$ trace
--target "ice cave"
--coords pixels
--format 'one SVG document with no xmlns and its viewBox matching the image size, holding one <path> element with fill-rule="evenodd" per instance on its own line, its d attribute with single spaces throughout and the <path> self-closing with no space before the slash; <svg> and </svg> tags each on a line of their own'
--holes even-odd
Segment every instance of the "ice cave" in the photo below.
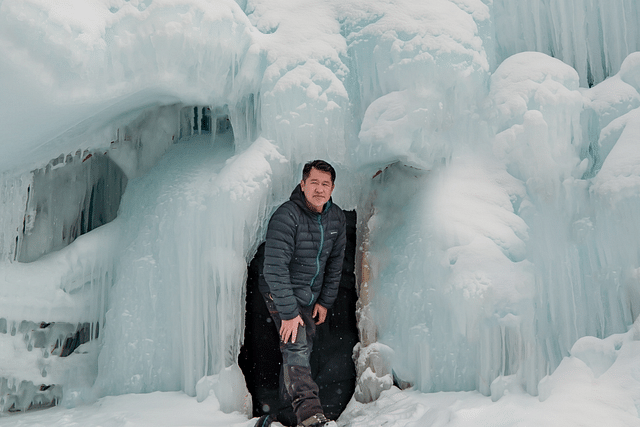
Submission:
<svg viewBox="0 0 640 427">
<path fill-rule="evenodd" d="M 339 306 L 315 361 L 330 364 L 337 379 L 322 371 L 331 397 L 342 393 L 331 413 L 346 426 L 382 426 L 383 408 L 370 420 L 359 405 L 393 401 L 396 392 L 438 397 L 471 393 L 498 405 L 516 395 L 551 403 L 568 383 L 570 369 L 580 369 L 622 397 L 612 425 L 640 425 L 640 361 L 640 303 L 640 4 L 635 0 L 276 0 L 0 0 L 0 420 L 15 420 L 39 408 L 76 408 L 112 396 L 178 391 L 200 402 L 214 395 L 221 413 L 239 413 L 248 420 L 271 409 L 273 378 L 261 371 L 276 369 L 252 284 L 269 218 L 300 180 L 302 164 L 320 157 L 338 170 L 334 200 L 348 213 L 350 241 Z M 424 408 L 409 425 L 463 426 Z"/>
</svg>

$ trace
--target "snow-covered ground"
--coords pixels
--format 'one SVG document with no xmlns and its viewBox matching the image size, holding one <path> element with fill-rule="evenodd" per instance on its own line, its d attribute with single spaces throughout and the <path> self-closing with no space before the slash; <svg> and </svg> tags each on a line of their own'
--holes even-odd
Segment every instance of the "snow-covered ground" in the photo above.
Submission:
<svg viewBox="0 0 640 427">
<path fill-rule="evenodd" d="M 244 416 L 238 413 L 226 414 L 219 410 L 219 405 L 216 399 L 212 398 L 199 403 L 195 399 L 180 392 L 156 392 L 147 394 L 132 394 L 102 398 L 94 404 L 68 409 L 60 407 L 36 411 L 26 414 L 12 415 L 0 418 L 0 423 L 4 426 L 46 426 L 67 427 L 71 426 L 98 427 L 138 426 L 142 427 L 163 426 L 171 427 L 188 426 L 213 426 L 217 427 L 242 426 L 248 426 L 252 423 Z"/>
<path fill-rule="evenodd" d="M 640 426 L 637 403 L 640 395 L 640 329 L 637 325 L 630 333 L 600 342 L 600 351 L 585 352 L 582 357 L 590 361 L 591 367 L 576 357 L 566 358 L 552 376 L 545 379 L 540 397 L 532 397 L 506 378 L 504 396 L 495 402 L 477 392 L 450 392 L 424 393 L 413 390 L 400 390 L 394 387 L 383 392 L 378 400 L 369 404 L 360 404 L 353 399 L 338 421 L 338 426 L 363 427 L 539 427 L 571 427 L 588 426 L 627 427 Z M 250 420 L 238 412 L 224 414 L 214 395 L 199 403 L 196 399 L 179 392 L 155 392 L 147 394 L 130 394 L 101 398 L 97 402 L 68 409 L 61 407 L 2 417 L 0 423 L 3 427 L 67 427 L 71 426 L 92 427 L 224 427 L 246 427 L 255 425 L 255 419 Z"/>
<path fill-rule="evenodd" d="M 504 378 L 492 386 L 501 388 L 502 397 L 496 401 L 477 392 L 448 392 L 426 393 L 411 389 L 401 390 L 395 387 L 383 392 L 377 401 L 367 404 L 358 403 L 353 398 L 338 421 L 338 426 L 361 427 L 539 427 L 571 427 L 588 426 L 627 427 L 640 426 L 638 411 L 640 407 L 640 323 L 636 322 L 630 332 L 611 336 L 603 340 L 587 336 L 577 342 L 572 351 L 575 355 L 564 359 L 556 371 L 540 383 L 540 396 L 532 396 L 524 391 L 514 378 Z M 67 427 L 71 426 L 94 427 L 157 427 L 204 427 L 208 426 L 243 427 L 253 426 L 256 421 L 237 411 L 224 413 L 215 392 L 204 398 L 190 397 L 181 392 L 155 392 L 144 394 L 128 394 L 101 398 L 94 402 L 67 409 L 62 406 L 20 414 L 0 416 L 0 424 L 4 427 Z M 228 401 L 229 389 L 223 389 L 222 401 Z"/>
</svg>

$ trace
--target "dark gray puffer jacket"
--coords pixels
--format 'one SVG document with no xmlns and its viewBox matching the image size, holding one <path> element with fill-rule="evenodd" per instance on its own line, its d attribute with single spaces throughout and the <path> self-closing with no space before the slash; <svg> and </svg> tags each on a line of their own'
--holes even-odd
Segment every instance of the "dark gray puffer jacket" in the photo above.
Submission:
<svg viewBox="0 0 640 427">
<path fill-rule="evenodd" d="M 267 231 L 263 272 L 265 280 L 280 316 L 284 320 L 294 319 L 299 313 L 298 306 L 310 306 L 316 303 L 330 309 L 336 298 L 341 277 L 343 260 L 346 242 L 345 216 L 342 210 L 330 200 L 326 203 L 322 213 L 313 212 L 307 206 L 299 184 L 291 195 L 290 200 L 281 205 L 272 216 Z"/>
</svg>

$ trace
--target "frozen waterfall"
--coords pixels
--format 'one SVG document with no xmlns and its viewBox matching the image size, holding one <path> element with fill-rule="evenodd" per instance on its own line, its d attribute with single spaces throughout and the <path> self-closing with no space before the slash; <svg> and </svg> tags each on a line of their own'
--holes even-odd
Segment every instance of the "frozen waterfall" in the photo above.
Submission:
<svg viewBox="0 0 640 427">
<path fill-rule="evenodd" d="M 320 157 L 337 166 L 336 203 L 358 213 L 358 317 L 361 341 L 354 351 L 359 377 L 355 398 L 369 401 L 394 384 L 427 392 L 477 390 L 496 401 L 513 388 L 547 396 L 551 385 L 546 379 L 568 356 L 581 357 L 599 376 L 604 366 L 594 343 L 581 337 L 605 338 L 629 330 L 640 311 L 640 6 L 633 0 L 556 1 L 484 0 L 382 1 L 72 0 L 59 5 L 41 0 L 1 0 L 0 5 L 0 405 L 0 411 L 18 411 L 59 402 L 72 406 L 106 395 L 175 390 L 196 396 L 199 379 L 234 370 L 242 343 L 247 266 L 263 238 L 268 218 L 300 179 L 301 164 Z"/>
</svg>

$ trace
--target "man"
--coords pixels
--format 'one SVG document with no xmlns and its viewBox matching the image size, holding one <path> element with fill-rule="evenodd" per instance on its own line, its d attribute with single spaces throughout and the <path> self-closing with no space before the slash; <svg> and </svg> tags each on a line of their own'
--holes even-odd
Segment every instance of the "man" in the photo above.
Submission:
<svg viewBox="0 0 640 427">
<path fill-rule="evenodd" d="M 312 378 L 309 362 L 316 325 L 323 323 L 336 298 L 340 281 L 346 241 L 345 216 L 342 210 L 332 202 L 331 195 L 335 186 L 335 169 L 323 160 L 315 160 L 304 165 L 301 183 L 295 188 L 289 200 L 279 207 L 270 220 L 267 232 L 263 273 L 264 281 L 260 280 L 260 289 L 279 334 L 283 362 L 280 377 L 282 399 L 291 402 L 299 427 L 336 425 L 325 418 L 318 395 L 320 390 Z M 258 421 L 258 425 L 268 425 L 272 418 L 264 416 Z"/>
</svg>

